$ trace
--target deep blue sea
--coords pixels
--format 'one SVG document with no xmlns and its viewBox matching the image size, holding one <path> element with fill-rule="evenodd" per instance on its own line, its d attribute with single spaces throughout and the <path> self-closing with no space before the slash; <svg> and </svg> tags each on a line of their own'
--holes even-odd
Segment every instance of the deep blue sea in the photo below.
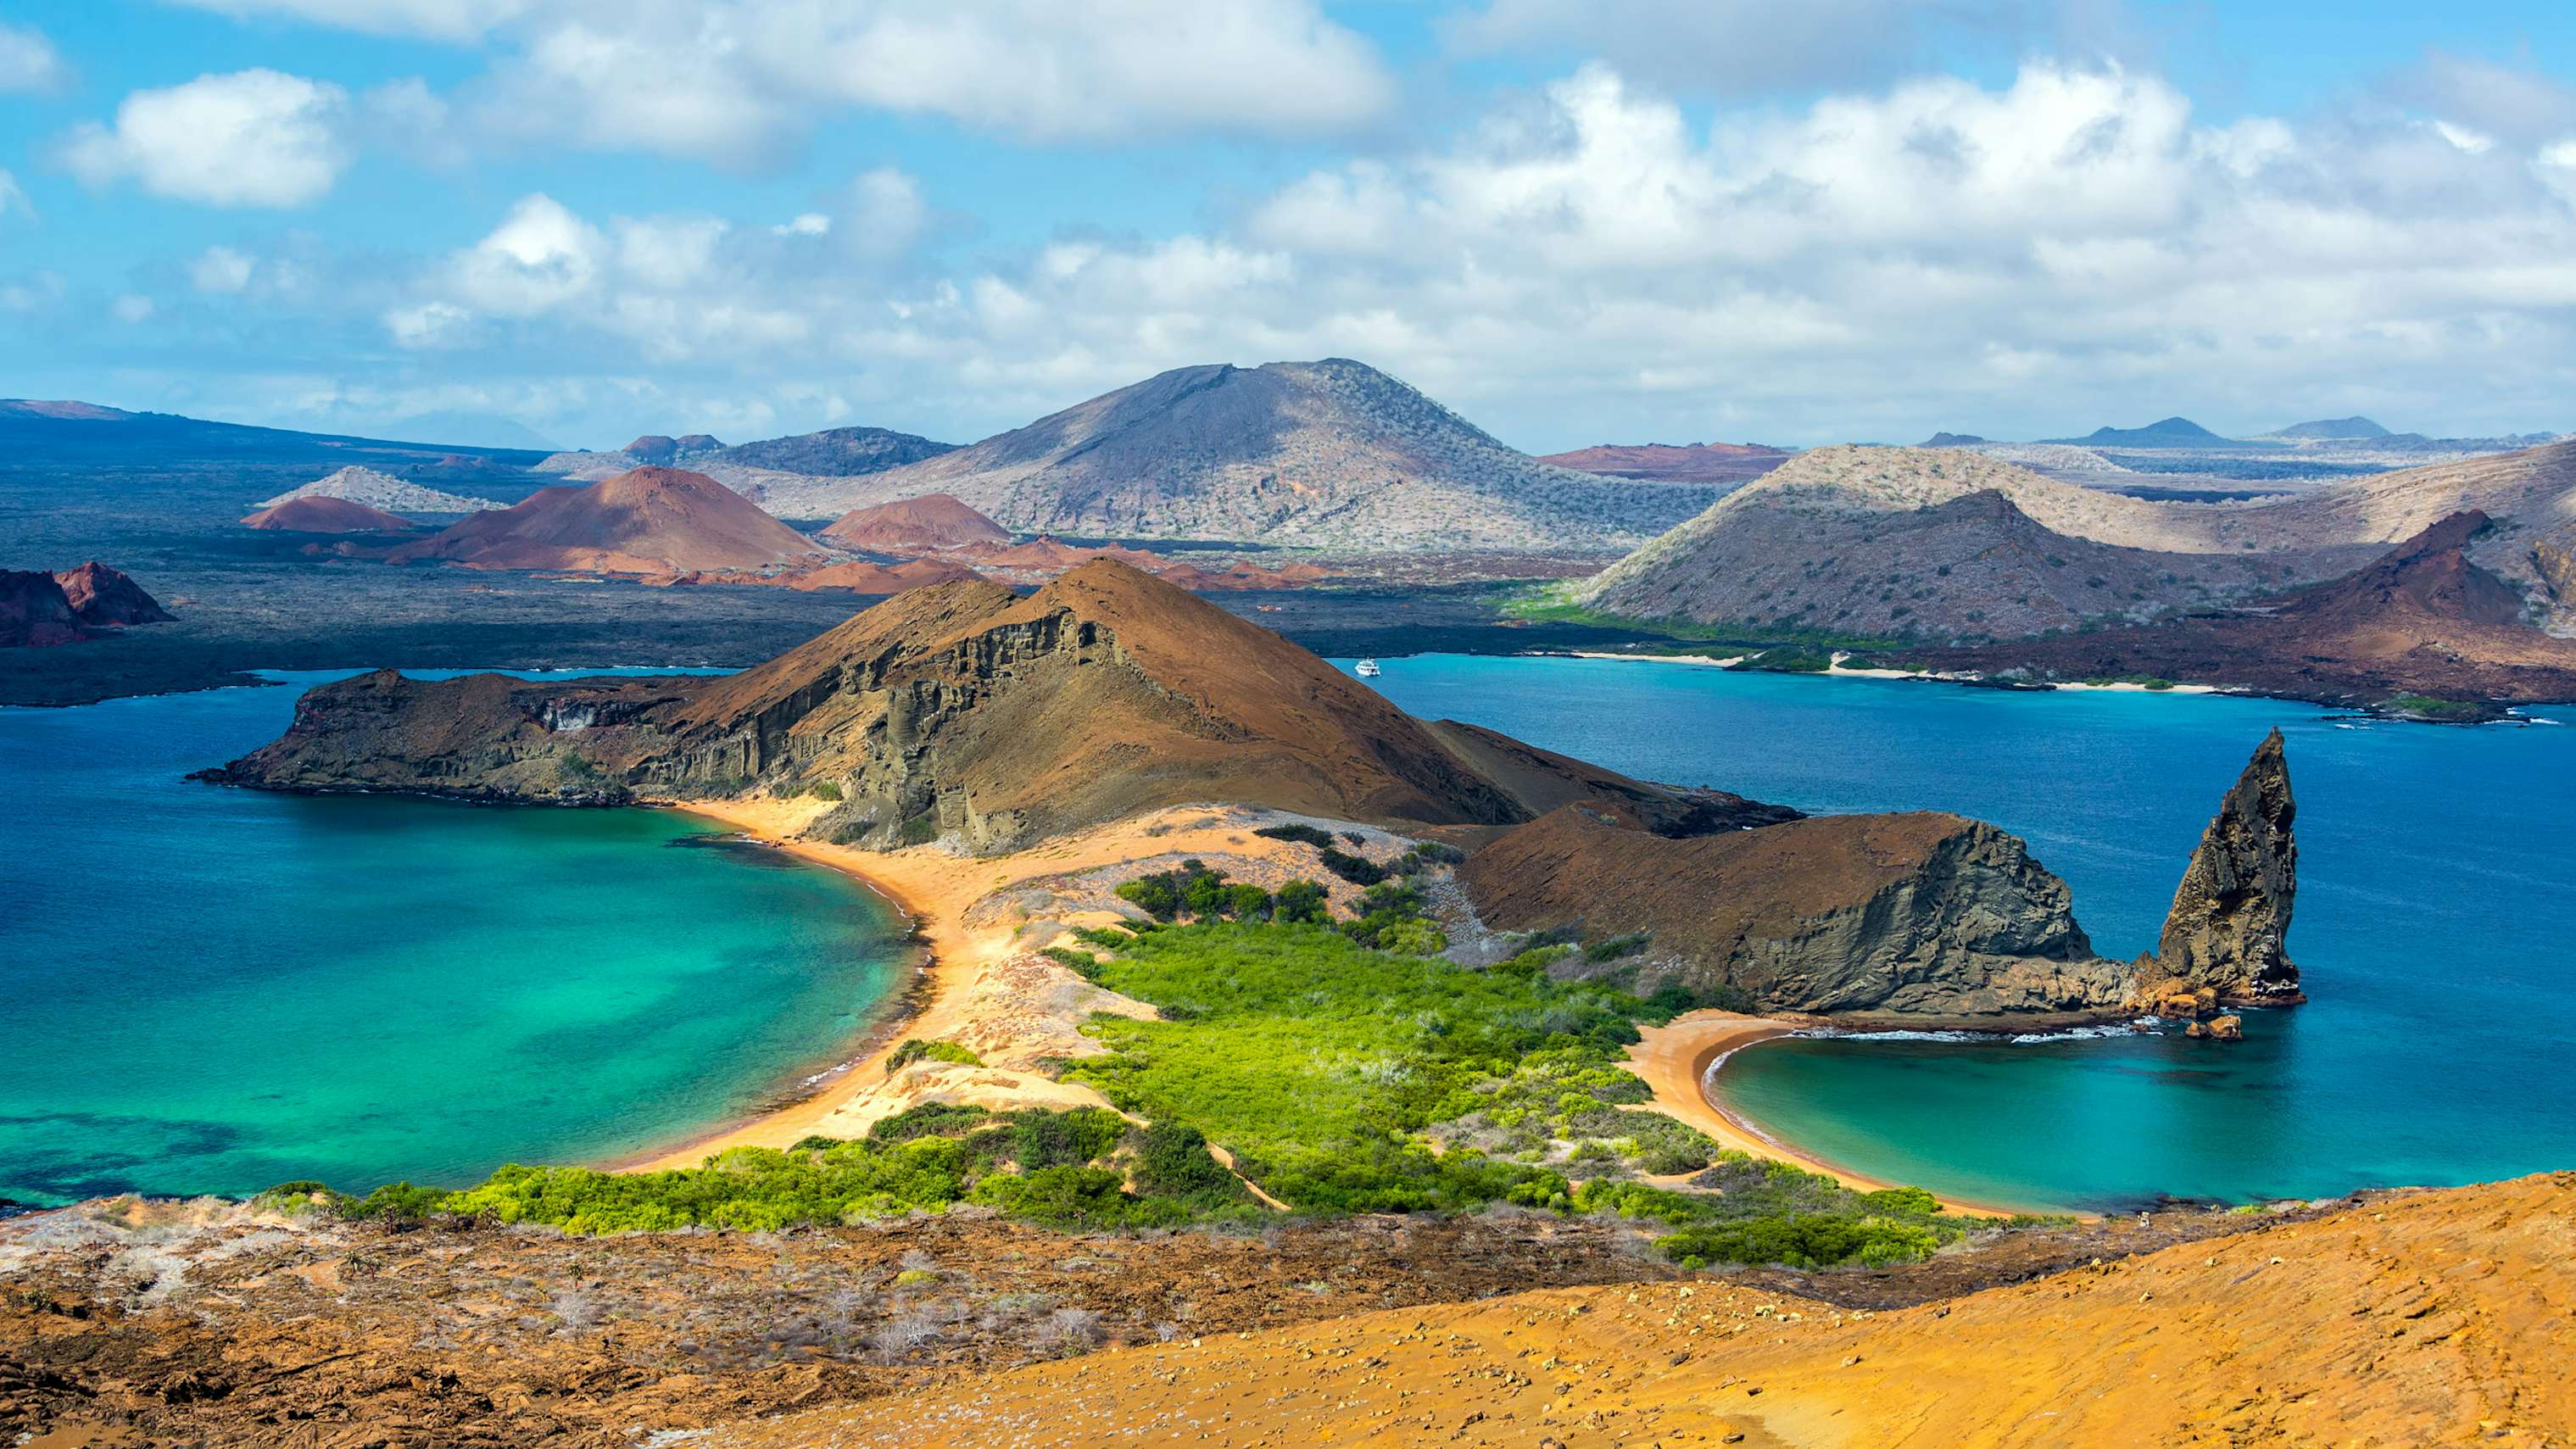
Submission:
<svg viewBox="0 0 2576 1449">
<path fill-rule="evenodd" d="M 2148 950 L 2199 832 L 2267 729 L 2283 729 L 2299 808 L 2300 886 L 2290 944 L 2312 1004 L 2248 1016 L 2248 1041 L 2230 1047 L 2164 1035 L 2024 1044 L 1791 1039 L 1741 1052 L 1718 1077 L 1727 1103 L 1776 1134 L 1847 1167 L 1985 1201 L 2095 1208 L 2172 1195 L 2236 1201 L 2330 1195 L 2365 1185 L 2452 1184 L 2576 1166 L 2576 734 L 2576 710 L 2536 710 L 2544 724 L 2447 727 L 2370 722 L 2291 702 L 2191 695 L 2099 692 L 2009 693 L 1921 683 L 1731 673 L 1702 666 L 1634 661 L 1433 656 L 1385 660 L 1376 687 L 1414 714 L 1472 721 L 1645 778 L 1720 787 L 1818 812 L 1937 807 L 1992 821 L 2021 835 L 2073 887 L 2078 917 L 2106 956 Z"/>
<path fill-rule="evenodd" d="M 463 1185 L 507 1161 L 582 1161 L 640 1151 L 753 1109 L 778 1088 L 833 1061 L 883 1004 L 907 961 L 899 917 L 850 879 L 767 849 L 725 843 L 712 823 L 668 811 L 495 808 L 391 797 L 297 797 L 185 783 L 185 772 L 235 757 L 283 732 L 301 688 L 335 674 L 282 676 L 294 685 L 119 700 L 66 710 L 0 708 L 0 791 L 12 827 L 0 879 L 0 1197 L 41 1205 L 114 1191 L 245 1193 L 299 1178 L 359 1191 L 392 1179 Z"/>
</svg>

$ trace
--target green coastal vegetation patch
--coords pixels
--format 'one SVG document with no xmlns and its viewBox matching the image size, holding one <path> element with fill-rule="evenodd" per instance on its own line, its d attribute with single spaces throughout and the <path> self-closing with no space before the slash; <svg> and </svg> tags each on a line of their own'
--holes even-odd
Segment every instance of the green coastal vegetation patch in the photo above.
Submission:
<svg viewBox="0 0 2576 1449">
<path fill-rule="evenodd" d="M 272 1190 L 270 1201 L 368 1219 L 476 1216 L 587 1233 L 861 1223 L 976 1204 L 1043 1227 L 1089 1231 L 1253 1224 L 1269 1216 L 1246 1181 L 1300 1214 L 1473 1211 L 1502 1205 L 1572 1214 L 1608 1214 L 1656 1226 L 1658 1248 L 1675 1263 L 1887 1264 L 1921 1258 L 1968 1231 L 1919 1188 L 1859 1193 L 1821 1175 L 1727 1151 L 1687 1124 L 1647 1108 L 1651 1091 L 1623 1065 L 1639 1029 L 1702 1003 L 1677 984 L 1640 996 L 1607 979 L 1560 980 L 1547 969 L 1580 948 L 1547 943 L 1485 968 L 1453 963 L 1419 886 L 1433 859 L 1416 853 L 1336 920 L 1312 881 L 1265 892 L 1192 860 L 1119 887 L 1148 917 L 1126 929 L 1087 929 L 1045 953 L 1096 983 L 1158 1008 L 1156 1021 L 1100 1013 L 1084 1029 L 1107 1050 L 1064 1064 L 1062 1079 L 1092 1084 L 1118 1108 L 1011 1112 L 928 1103 L 878 1122 L 861 1141 L 810 1138 L 787 1150 L 732 1148 L 698 1168 L 632 1174 L 514 1165 L 461 1192 L 392 1184 L 359 1199 L 304 1182 Z M 974 1061 L 956 1044 L 911 1039 L 896 1050 L 902 1061 Z M 1635 955 L 1643 938 L 1615 938 L 1589 964 Z"/>
<path fill-rule="evenodd" d="M 1503 617 L 1533 623 L 1558 623 L 1657 634 L 1676 641 L 1687 641 L 1700 647 L 1639 648 L 1640 656 L 1667 655 L 1720 656 L 1768 646 L 1796 645 L 1825 654 L 1837 650 L 1867 653 L 1898 649 L 1921 640 L 1854 633 L 1774 622 L 1726 622 L 1706 624 L 1675 618 L 1640 618 L 1600 610 L 1571 601 L 1564 583 L 1548 583 L 1504 600 L 1499 609 Z"/>
</svg>

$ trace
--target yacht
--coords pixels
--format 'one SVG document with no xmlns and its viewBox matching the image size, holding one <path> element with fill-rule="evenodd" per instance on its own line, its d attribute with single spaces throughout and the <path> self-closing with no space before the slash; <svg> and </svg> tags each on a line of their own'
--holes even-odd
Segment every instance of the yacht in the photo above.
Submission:
<svg viewBox="0 0 2576 1449">
<path fill-rule="evenodd" d="M 1365 658 L 1358 661 L 1355 667 L 1355 672 L 1359 677 L 1372 678 L 1379 676 L 1382 672 L 1377 662 L 1372 658 Z"/>
</svg>

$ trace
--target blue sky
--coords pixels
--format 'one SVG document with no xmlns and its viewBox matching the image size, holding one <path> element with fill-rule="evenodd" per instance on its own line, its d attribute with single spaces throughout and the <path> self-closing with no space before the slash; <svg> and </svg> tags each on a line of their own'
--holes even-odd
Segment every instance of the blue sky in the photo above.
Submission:
<svg viewBox="0 0 2576 1449">
<path fill-rule="evenodd" d="M 20 0 L 0 16 L 0 390 L 309 428 L 605 445 L 644 430 L 746 437 L 865 422 L 965 441 L 1176 364 L 1347 354 L 1396 372 L 1522 448 L 1652 439 L 1909 440 L 1938 428 L 2043 437 L 2182 412 L 2230 432 L 2349 412 L 2445 434 L 2567 429 L 2576 340 L 2576 6 L 2065 0 L 1422 0 L 1418 3 L 940 0 Z"/>
</svg>

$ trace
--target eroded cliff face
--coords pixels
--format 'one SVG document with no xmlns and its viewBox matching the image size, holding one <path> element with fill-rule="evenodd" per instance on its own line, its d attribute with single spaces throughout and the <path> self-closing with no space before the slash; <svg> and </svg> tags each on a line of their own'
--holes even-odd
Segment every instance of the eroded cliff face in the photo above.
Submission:
<svg viewBox="0 0 2576 1449">
<path fill-rule="evenodd" d="M 2283 1005 L 2304 1000 L 2298 971 L 2285 952 L 2296 888 L 2295 806 L 2282 736 L 2276 728 L 2261 744 L 2204 833 L 2179 885 L 2152 962 L 2141 964 L 2151 986 L 2177 985 L 2190 990 L 2209 988 L 2226 1004 Z"/>
<path fill-rule="evenodd" d="M 1983 822 L 1932 812 L 1824 817 L 1678 841 L 1626 827 L 1601 810 L 1570 805 L 1502 837 L 1462 865 L 1459 876 L 1486 923 L 1516 931 L 1579 927 L 1588 938 L 1648 932 L 1639 962 L 1646 974 L 1745 991 L 1762 1010 L 1952 1018 L 2022 1013 L 2094 1013 L 2117 1007 L 2129 992 L 2129 968 L 2099 957 L 2072 914 L 2070 891 L 2015 837 Z"/>
</svg>

